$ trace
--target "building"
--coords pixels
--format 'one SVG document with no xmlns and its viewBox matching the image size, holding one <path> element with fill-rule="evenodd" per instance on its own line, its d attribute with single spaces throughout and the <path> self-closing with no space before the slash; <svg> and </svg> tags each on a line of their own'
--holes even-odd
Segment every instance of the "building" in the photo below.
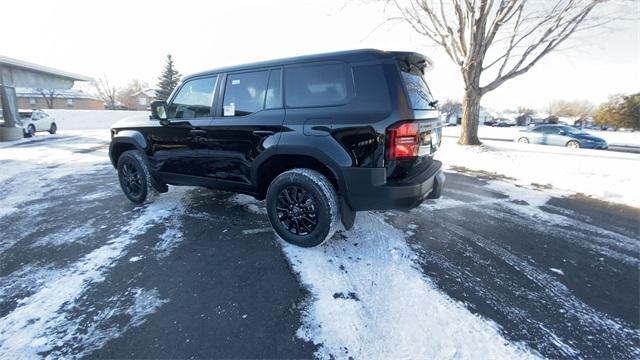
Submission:
<svg viewBox="0 0 640 360">
<path fill-rule="evenodd" d="M 86 82 L 94 80 L 89 77 L 60 70 L 0 55 L 0 84 L 6 86 L 15 88 L 16 97 L 18 108 L 91 109 L 104 109 L 104 102 L 100 99 L 73 88 L 77 81 Z"/>
<path fill-rule="evenodd" d="M 144 89 L 138 92 L 131 95 L 125 106 L 129 110 L 149 110 L 150 106 L 150 103 L 156 99 L 157 90 L 148 88 L 149 89 Z"/>
<path fill-rule="evenodd" d="M 462 117 L 462 113 L 463 113 L 462 109 L 458 109 L 450 112 L 451 113 L 441 113 L 440 118 L 444 124 L 453 125 L 457 125 L 461 124 Z M 493 116 L 485 109 L 481 108 L 479 112 L 479 123 L 484 124 L 485 122 L 493 120 Z"/>
<path fill-rule="evenodd" d="M 16 96 L 19 109 L 76 109 L 103 110 L 105 107 L 103 100 L 95 96 L 76 89 L 52 89 L 16 88 Z"/>
</svg>

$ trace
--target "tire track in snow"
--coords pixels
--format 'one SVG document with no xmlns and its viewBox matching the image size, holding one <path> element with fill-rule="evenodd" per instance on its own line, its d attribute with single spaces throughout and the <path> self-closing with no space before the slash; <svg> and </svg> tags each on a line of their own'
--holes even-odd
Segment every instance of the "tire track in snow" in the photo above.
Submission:
<svg viewBox="0 0 640 360">
<path fill-rule="evenodd" d="M 467 246 L 462 238 L 481 247 L 514 269 L 514 274 L 522 274 L 537 286 L 533 290 L 516 281 L 514 275 L 495 273 L 492 264 L 486 264 L 486 274 L 480 277 L 475 274 L 457 266 L 444 256 L 429 252 L 420 253 L 427 263 L 437 263 L 448 275 L 456 278 L 459 283 L 482 284 L 491 278 L 500 283 L 500 288 L 512 289 L 518 298 L 525 296 L 532 301 L 531 308 L 509 308 L 509 298 L 502 298 L 505 294 L 495 294 L 481 286 L 474 287 L 473 291 L 500 313 L 507 315 L 511 322 L 523 332 L 543 337 L 543 343 L 535 339 L 536 347 L 548 353 L 572 358 L 582 356 L 575 343 L 582 336 L 587 336 L 594 352 L 599 350 L 596 344 L 622 350 L 630 359 L 640 354 L 636 346 L 640 334 L 630 324 L 593 308 L 577 297 L 547 269 L 542 269 L 525 254 L 518 254 L 501 242 L 480 234 L 474 228 L 482 229 L 482 222 L 496 223 L 504 229 L 510 229 L 516 232 L 522 228 L 545 235 L 549 235 L 601 254 L 606 254 L 627 264 L 638 264 L 638 259 L 632 255 L 635 241 L 623 235 L 585 223 L 583 218 L 578 220 L 568 217 L 566 212 L 560 214 L 543 211 L 540 207 L 545 207 L 549 196 L 544 193 L 519 187 L 506 182 L 490 181 L 482 189 L 494 190 L 508 195 L 507 201 L 491 201 L 491 197 L 468 193 L 463 195 L 478 200 L 468 203 L 452 199 L 445 201 L 481 213 L 489 218 L 469 218 L 469 213 L 460 212 L 442 213 L 438 216 L 431 216 L 432 221 L 427 224 L 432 227 L 437 223 L 437 233 L 451 234 L 449 244 L 456 244 L 460 251 L 472 257 L 474 262 L 484 264 L 488 261 L 475 250 L 464 250 Z M 558 311 L 560 319 L 549 318 L 543 323 L 528 314 L 530 310 L 543 312 Z M 440 210 L 424 204 L 416 213 L 420 213 L 426 210 Z M 574 331 L 559 335 L 557 331 L 578 326 Z M 624 250 L 619 252 L 611 248 Z"/>
</svg>

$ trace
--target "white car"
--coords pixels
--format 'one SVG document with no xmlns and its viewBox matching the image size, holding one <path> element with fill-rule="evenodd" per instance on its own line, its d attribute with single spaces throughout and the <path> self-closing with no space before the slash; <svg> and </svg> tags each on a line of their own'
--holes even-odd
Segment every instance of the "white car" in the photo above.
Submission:
<svg viewBox="0 0 640 360">
<path fill-rule="evenodd" d="M 24 136 L 29 137 L 35 136 L 36 132 L 46 131 L 51 134 L 55 134 L 57 130 L 57 125 L 54 118 L 49 116 L 48 114 L 40 110 L 19 110 L 19 125 L 23 128 Z"/>
</svg>

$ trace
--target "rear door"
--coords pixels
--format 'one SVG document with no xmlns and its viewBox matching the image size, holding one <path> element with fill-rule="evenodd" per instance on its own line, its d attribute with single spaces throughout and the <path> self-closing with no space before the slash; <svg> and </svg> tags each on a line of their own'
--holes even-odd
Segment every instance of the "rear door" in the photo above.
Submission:
<svg viewBox="0 0 640 360">
<path fill-rule="evenodd" d="M 148 137 L 151 141 L 152 153 L 152 158 L 159 171 L 166 173 L 204 177 L 207 173 L 211 156 L 208 150 L 209 141 L 206 129 L 211 122 L 215 90 L 219 80 L 219 75 L 210 75 L 196 78 L 185 81 L 167 106 L 168 124 L 145 128 L 149 132 Z"/>
<path fill-rule="evenodd" d="M 251 169 L 255 162 L 268 151 L 274 151 L 281 131 L 285 113 L 282 103 L 282 68 L 269 68 L 267 69 L 234 72 L 226 74 L 220 88 L 220 106 L 217 110 L 213 119 L 206 127 L 208 141 L 208 147 L 211 153 L 212 159 L 205 175 L 222 183 L 227 182 L 233 186 L 245 187 L 248 191 L 254 185 L 251 176 Z"/>
<path fill-rule="evenodd" d="M 565 136 L 560 135 L 561 128 L 556 126 L 547 126 L 543 131 L 544 143 L 548 145 L 556 145 L 554 146 L 564 145 L 564 140 Z"/>
</svg>

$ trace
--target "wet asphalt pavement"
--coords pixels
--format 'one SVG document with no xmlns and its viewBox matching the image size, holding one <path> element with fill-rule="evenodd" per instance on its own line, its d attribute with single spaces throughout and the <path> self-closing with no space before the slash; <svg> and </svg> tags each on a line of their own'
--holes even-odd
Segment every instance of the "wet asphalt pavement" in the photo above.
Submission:
<svg viewBox="0 0 640 360">
<path fill-rule="evenodd" d="M 36 356 L 110 358 L 311 358 L 319 347 L 296 336 L 309 292 L 297 279 L 259 204 L 246 204 L 233 194 L 200 188 L 173 188 L 150 204 L 135 207 L 119 191 L 114 170 L 106 160 L 107 141 L 75 137 L 53 139 L 19 145 L 16 149 L 48 145 L 92 160 L 85 165 L 65 171 L 65 160 L 27 168 L 21 173 L 0 178 L 0 205 L 13 210 L 0 212 L 0 354 L 3 358 Z M 448 172 L 443 198 L 408 212 L 393 211 L 374 214 L 406 234 L 406 240 L 418 256 L 417 266 L 439 290 L 474 313 L 497 324 L 506 340 L 523 344 L 547 358 L 638 358 L 640 319 L 640 210 L 581 197 L 565 198 L 553 197 L 544 189 L 537 191 L 519 188 L 499 179 L 458 169 Z M 26 188 L 38 186 L 29 197 L 18 194 Z M 0 160 L 1 167 L 15 166 L 16 160 Z"/>
</svg>

